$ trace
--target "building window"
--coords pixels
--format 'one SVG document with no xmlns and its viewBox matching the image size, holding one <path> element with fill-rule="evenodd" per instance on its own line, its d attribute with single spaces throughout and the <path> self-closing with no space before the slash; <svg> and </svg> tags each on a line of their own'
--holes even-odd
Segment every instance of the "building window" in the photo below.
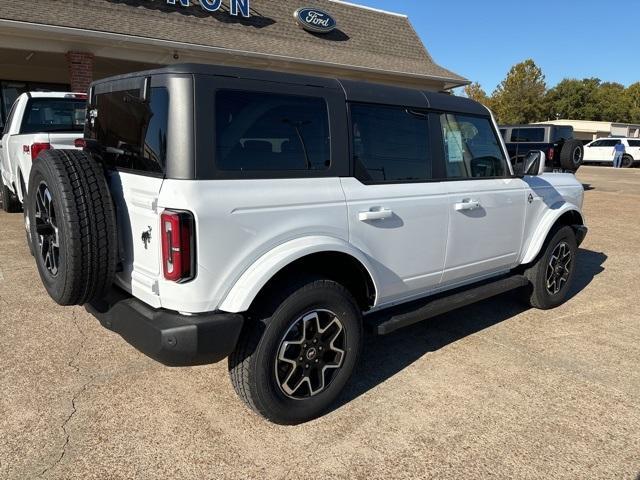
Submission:
<svg viewBox="0 0 640 480">
<path fill-rule="evenodd" d="M 50 91 L 69 92 L 69 85 L 60 84 L 29 82 L 9 81 L 0 81 L 0 129 L 2 129 L 7 119 L 9 111 L 10 111 L 13 104 L 20 94 L 32 91 Z"/>
</svg>

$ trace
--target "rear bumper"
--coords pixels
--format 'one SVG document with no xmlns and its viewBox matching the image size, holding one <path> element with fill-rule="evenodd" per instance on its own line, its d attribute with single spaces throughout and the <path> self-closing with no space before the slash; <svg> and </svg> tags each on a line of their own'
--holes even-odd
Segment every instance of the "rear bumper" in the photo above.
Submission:
<svg viewBox="0 0 640 480">
<path fill-rule="evenodd" d="M 218 312 L 198 315 L 185 315 L 161 309 L 155 309 L 115 287 L 104 299 L 86 305 L 87 311 L 95 316 L 104 327 L 117 333 L 124 338 L 127 342 L 146 355 L 166 365 L 173 366 L 185 366 L 215 363 L 227 357 L 234 350 L 242 328 L 244 320 L 242 315 Z"/>
</svg>

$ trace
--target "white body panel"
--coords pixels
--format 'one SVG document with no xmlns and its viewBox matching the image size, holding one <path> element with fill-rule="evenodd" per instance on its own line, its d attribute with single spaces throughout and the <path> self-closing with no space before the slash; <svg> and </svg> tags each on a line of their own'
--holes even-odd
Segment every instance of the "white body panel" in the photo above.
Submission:
<svg viewBox="0 0 640 480">
<path fill-rule="evenodd" d="M 522 242 L 525 214 L 525 183 L 516 177 L 511 179 L 488 179 L 457 181 L 451 181 L 446 183 L 449 194 L 449 212 L 451 220 L 449 226 L 445 267 L 443 278 L 443 284 L 456 284 L 513 268 L 517 263 Z"/>
<path fill-rule="evenodd" d="M 119 254 L 122 270 L 117 274 L 116 283 L 146 303 L 157 308 L 162 306 L 159 293 L 159 282 L 162 275 L 161 266 L 160 217 L 161 212 L 158 207 L 158 198 L 163 182 L 162 178 L 144 176 L 131 173 L 111 172 L 107 178 L 116 208 L 118 231 Z M 152 240 L 145 243 L 142 239 L 143 232 L 149 232 Z"/>
<path fill-rule="evenodd" d="M 74 140 L 84 137 L 82 132 L 38 133 L 20 134 L 20 129 L 30 95 L 35 98 L 65 98 L 65 96 L 74 94 L 51 92 L 34 92 L 20 95 L 13 106 L 14 110 L 10 124 L 7 125 L 1 140 L 0 157 L 0 169 L 2 173 L 3 182 L 15 193 L 22 202 L 27 192 L 22 191 L 23 186 L 28 189 L 28 181 L 32 163 L 30 147 L 33 143 L 49 143 L 53 149 L 75 149 Z"/>
<path fill-rule="evenodd" d="M 424 183 L 365 185 L 354 178 L 342 178 L 342 182 L 348 206 L 349 224 L 349 241 L 357 249 L 364 253 L 380 281 L 377 304 L 382 305 L 415 295 L 432 289 L 440 284 L 444 265 L 448 218 L 448 203 L 444 183 Z M 374 213 L 378 211 L 386 213 L 387 218 L 366 218 L 368 211 Z"/>
<path fill-rule="evenodd" d="M 346 249 L 349 236 L 345 198 L 338 178 L 311 179 L 186 181 L 165 180 L 159 199 L 159 208 L 184 209 L 194 213 L 197 233 L 197 277 L 184 285 L 160 280 L 159 289 L 164 308 L 190 312 L 203 312 L 218 309 L 238 281 L 259 259 L 271 253 L 271 265 L 260 267 L 271 273 L 284 262 L 278 247 L 289 244 L 294 247 L 286 248 L 289 260 L 299 258 L 298 250 L 312 252 L 308 245 L 316 242 L 318 248 L 340 251 L 337 247 L 321 247 L 324 241 L 327 246 L 332 238 Z M 240 291 L 246 292 L 245 298 L 235 290 L 224 308 L 231 311 L 248 306 L 256 289 L 239 286 Z M 289 243 L 306 238 L 302 243 Z M 137 231 L 134 238 L 142 233 Z M 156 237 L 152 242 L 160 241 Z"/>
</svg>

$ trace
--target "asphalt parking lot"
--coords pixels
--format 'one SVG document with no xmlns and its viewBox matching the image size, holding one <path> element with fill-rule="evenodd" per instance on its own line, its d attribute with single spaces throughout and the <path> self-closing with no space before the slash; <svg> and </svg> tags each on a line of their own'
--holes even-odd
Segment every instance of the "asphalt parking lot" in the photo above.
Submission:
<svg viewBox="0 0 640 480">
<path fill-rule="evenodd" d="M 510 294 L 436 318 L 384 338 L 368 337 L 358 373 L 334 411 L 313 422 L 297 427 L 274 426 L 249 412 L 235 396 L 227 377 L 227 364 L 171 370 L 141 355 L 112 332 L 106 331 L 82 308 L 58 308 L 46 295 L 25 244 L 21 214 L 0 214 L 0 479 L 44 479 L 399 478 L 640 478 L 640 249 L 640 171 L 583 166 L 578 175 L 587 188 L 585 210 L 590 232 L 580 252 L 577 279 L 570 302 L 550 313 L 526 309 Z"/>
</svg>

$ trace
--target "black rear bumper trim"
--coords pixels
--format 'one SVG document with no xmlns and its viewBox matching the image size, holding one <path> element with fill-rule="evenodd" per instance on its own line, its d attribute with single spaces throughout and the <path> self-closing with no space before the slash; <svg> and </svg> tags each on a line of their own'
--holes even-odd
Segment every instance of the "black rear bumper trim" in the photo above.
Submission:
<svg viewBox="0 0 640 480">
<path fill-rule="evenodd" d="M 146 355 L 168 366 L 188 366 L 215 363 L 227 357 L 235 349 L 245 318 L 240 314 L 218 312 L 194 315 L 185 315 L 162 309 L 155 309 L 115 287 L 106 297 L 85 306 L 86 310 L 97 318 L 104 327 L 117 333 L 130 344 Z"/>
</svg>

